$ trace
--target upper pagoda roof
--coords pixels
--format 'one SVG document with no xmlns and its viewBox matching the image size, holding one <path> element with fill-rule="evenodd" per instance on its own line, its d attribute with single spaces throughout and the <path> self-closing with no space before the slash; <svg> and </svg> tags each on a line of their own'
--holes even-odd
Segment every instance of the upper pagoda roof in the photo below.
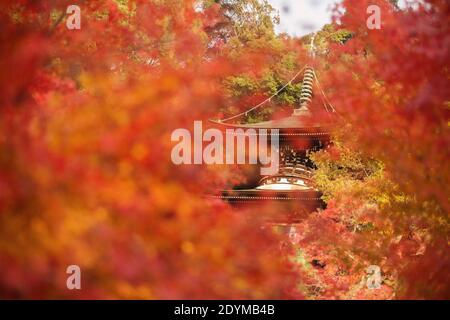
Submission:
<svg viewBox="0 0 450 320">
<path fill-rule="evenodd" d="M 211 120 L 213 122 L 226 128 L 258 129 L 265 129 L 269 130 L 278 129 L 280 135 L 321 136 L 329 136 L 331 121 L 325 121 L 324 117 L 314 117 L 309 113 L 301 112 L 301 111 L 297 113 L 295 111 L 292 115 L 267 121 L 265 121 L 254 123 L 238 124 Z M 331 120 L 331 116 L 327 115 L 328 120 Z"/>
<path fill-rule="evenodd" d="M 255 123 L 239 124 L 226 123 L 217 121 L 213 121 L 213 122 L 227 127 L 240 128 L 269 129 L 318 129 L 322 127 L 319 123 L 311 121 L 312 119 L 309 117 L 300 116 L 296 115 L 291 115 L 283 118 L 266 121 L 259 122 Z"/>
</svg>

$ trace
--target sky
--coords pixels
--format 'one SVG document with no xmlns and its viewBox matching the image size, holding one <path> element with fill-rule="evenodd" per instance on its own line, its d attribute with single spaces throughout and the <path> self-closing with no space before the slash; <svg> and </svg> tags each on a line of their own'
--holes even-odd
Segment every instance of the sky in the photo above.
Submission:
<svg viewBox="0 0 450 320">
<path fill-rule="evenodd" d="M 302 36 L 320 30 L 323 26 L 331 21 L 331 10 L 335 4 L 340 2 L 340 0 L 267 0 L 279 13 L 280 17 L 280 24 L 276 27 L 277 32 L 285 32 L 292 36 Z M 425 2 L 422 0 L 400 0 L 398 4 L 400 8 L 404 8 L 408 7 L 415 8 L 414 2 L 418 1 L 422 3 Z"/>
<path fill-rule="evenodd" d="M 320 30 L 324 24 L 331 22 L 331 9 L 335 3 L 339 2 L 339 0 L 267 0 L 279 13 L 280 17 L 280 24 L 277 28 L 277 32 L 285 32 L 293 36 L 302 36 L 312 32 Z"/>
</svg>

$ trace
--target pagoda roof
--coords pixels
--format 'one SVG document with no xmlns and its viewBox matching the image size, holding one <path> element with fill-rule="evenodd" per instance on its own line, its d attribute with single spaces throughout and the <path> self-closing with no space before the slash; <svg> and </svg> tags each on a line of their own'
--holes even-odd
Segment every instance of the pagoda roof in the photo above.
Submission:
<svg viewBox="0 0 450 320">
<path fill-rule="evenodd" d="M 266 121 L 259 122 L 255 123 L 241 124 L 233 124 L 214 121 L 216 123 L 227 127 L 242 128 L 267 129 L 289 129 L 312 128 L 320 128 L 321 126 L 317 123 L 313 123 L 304 120 L 311 120 L 307 119 L 303 116 L 299 116 L 291 115 L 283 118 Z"/>
<path fill-rule="evenodd" d="M 251 201 L 256 200 L 279 201 L 289 201 L 293 200 L 310 202 L 315 203 L 320 202 L 322 194 L 321 192 L 311 188 L 300 190 L 275 190 L 253 189 L 249 189 L 227 190 L 222 191 L 220 195 L 210 195 L 209 197 L 222 199 L 230 201 Z"/>
<path fill-rule="evenodd" d="M 254 123 L 238 124 L 229 123 L 211 120 L 214 123 L 222 126 L 226 128 L 258 129 L 268 129 L 266 130 L 276 129 L 280 130 L 280 135 L 317 135 L 329 135 L 329 124 L 322 124 L 314 120 L 313 117 L 293 114 L 293 115 L 277 119 L 276 119 Z"/>
</svg>

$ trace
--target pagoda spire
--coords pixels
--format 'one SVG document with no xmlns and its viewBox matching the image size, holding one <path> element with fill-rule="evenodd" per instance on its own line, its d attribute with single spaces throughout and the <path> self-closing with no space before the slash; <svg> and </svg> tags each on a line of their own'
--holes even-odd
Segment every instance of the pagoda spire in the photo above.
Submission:
<svg viewBox="0 0 450 320">
<path fill-rule="evenodd" d="M 309 116 L 311 115 L 308 106 L 312 99 L 313 95 L 313 91 L 314 71 L 313 66 L 307 65 L 305 69 L 304 74 L 300 96 L 299 105 L 295 106 L 293 115 L 298 116 L 300 115 Z M 311 41 L 309 51 L 309 56 L 311 61 L 315 59 L 315 43 L 314 45 L 315 37 L 315 33 L 311 36 Z"/>
</svg>

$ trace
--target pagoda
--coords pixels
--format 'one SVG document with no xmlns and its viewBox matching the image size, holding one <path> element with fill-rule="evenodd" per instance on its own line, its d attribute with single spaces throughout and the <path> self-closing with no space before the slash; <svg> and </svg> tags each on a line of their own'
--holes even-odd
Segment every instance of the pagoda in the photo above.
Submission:
<svg viewBox="0 0 450 320">
<path fill-rule="evenodd" d="M 307 64 L 304 68 L 300 99 L 293 109 L 291 115 L 282 118 L 250 124 L 235 124 L 224 121 L 212 121 L 224 128 L 256 129 L 256 133 L 261 131 L 257 129 L 266 129 L 268 133 L 275 130 L 279 139 L 279 166 L 276 174 L 260 177 L 259 182 L 250 188 L 230 190 L 225 190 L 216 196 L 237 206 L 258 205 L 262 203 L 269 203 L 288 204 L 296 210 L 309 214 L 324 205 L 321 199 L 321 192 L 314 187 L 312 180 L 314 165 L 309 158 L 309 153 L 325 148 L 330 142 L 330 127 L 331 121 L 324 121 L 324 119 L 332 120 L 333 116 L 326 104 L 326 96 L 323 103 L 317 103 L 314 90 L 315 84 L 323 95 L 323 91 L 312 66 Z M 310 57 L 314 59 L 314 48 L 312 39 Z M 324 117 L 323 108 L 328 113 L 328 117 Z"/>
</svg>

